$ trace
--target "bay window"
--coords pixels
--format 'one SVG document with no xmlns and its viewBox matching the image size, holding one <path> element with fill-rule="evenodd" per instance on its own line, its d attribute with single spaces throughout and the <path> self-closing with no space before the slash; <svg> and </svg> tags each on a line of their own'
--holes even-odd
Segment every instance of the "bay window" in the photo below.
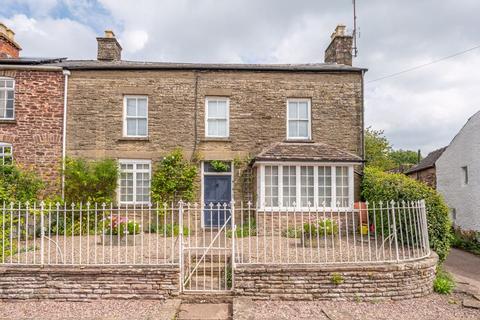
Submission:
<svg viewBox="0 0 480 320">
<path fill-rule="evenodd" d="M 274 208 L 278 210 L 308 209 L 310 207 L 323 207 L 331 209 L 340 208 L 349 208 L 353 202 L 353 165 L 349 164 L 323 164 L 319 165 L 313 164 L 309 165 L 285 164 L 259 164 L 259 208 L 268 209 Z"/>
</svg>

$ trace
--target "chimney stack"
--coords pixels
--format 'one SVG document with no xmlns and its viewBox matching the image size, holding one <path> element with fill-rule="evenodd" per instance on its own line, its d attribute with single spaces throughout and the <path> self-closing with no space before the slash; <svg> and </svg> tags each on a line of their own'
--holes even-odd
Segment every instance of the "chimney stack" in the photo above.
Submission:
<svg viewBox="0 0 480 320">
<path fill-rule="evenodd" d="M 15 42 L 14 37 L 15 33 L 11 29 L 7 28 L 4 24 L 0 22 L 0 58 L 18 58 L 21 47 Z"/>
<path fill-rule="evenodd" d="M 108 61 L 121 61 L 121 54 L 122 48 L 117 40 L 113 31 L 109 30 L 105 30 L 105 33 L 103 37 L 97 37 L 98 48 L 97 55 L 97 60 Z"/>
<path fill-rule="evenodd" d="M 338 25 L 335 30 L 335 31 L 331 36 L 331 42 L 325 52 L 325 63 L 334 63 L 352 66 L 352 53 L 353 39 L 352 35 L 347 35 L 345 25 Z"/>
</svg>

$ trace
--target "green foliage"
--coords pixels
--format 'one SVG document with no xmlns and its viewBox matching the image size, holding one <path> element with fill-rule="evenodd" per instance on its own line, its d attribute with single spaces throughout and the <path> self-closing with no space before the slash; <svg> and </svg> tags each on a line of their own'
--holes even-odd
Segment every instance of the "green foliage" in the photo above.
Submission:
<svg viewBox="0 0 480 320">
<path fill-rule="evenodd" d="M 365 155 L 366 165 L 376 167 L 382 170 L 387 170 L 396 166 L 392 159 L 390 159 L 389 155 L 392 150 L 390 143 L 384 135 L 383 130 L 374 130 L 370 127 L 367 127 L 365 133 Z"/>
<path fill-rule="evenodd" d="M 161 236 L 168 237 L 174 236 L 178 236 L 180 233 L 180 228 L 179 224 L 173 224 L 173 226 L 170 222 L 170 224 L 162 224 L 156 225 L 152 224 L 150 230 L 151 233 L 157 233 L 161 235 Z M 183 227 L 183 235 L 185 236 L 189 235 L 189 231 L 188 227 L 184 226 Z"/>
<path fill-rule="evenodd" d="M 11 229 L 10 226 L 11 224 L 15 225 L 19 219 L 13 218 L 11 214 L 6 214 L 2 216 L 0 214 L 0 227 L 1 225 L 0 232 L 0 261 L 9 256 L 16 251 L 16 242 L 11 243 L 10 240 Z"/>
<path fill-rule="evenodd" d="M 436 251 L 439 256 L 441 262 L 445 259 L 449 251 L 452 238 L 451 229 L 451 224 L 448 213 L 448 208 L 443 199 L 435 190 L 422 183 L 407 177 L 402 174 L 393 174 L 385 173 L 376 168 L 366 168 L 364 172 L 364 177 L 362 183 L 362 195 L 367 201 L 378 203 L 381 201 L 414 201 L 424 199 L 426 204 L 428 228 L 431 248 Z"/>
<path fill-rule="evenodd" d="M 236 237 L 239 238 L 247 237 L 252 236 L 257 236 L 256 221 L 254 218 L 250 218 L 242 224 L 236 228 L 235 233 Z M 229 238 L 231 238 L 233 234 L 232 230 L 227 230 L 225 235 Z"/>
<path fill-rule="evenodd" d="M 455 287 L 455 283 L 452 276 L 447 272 L 440 266 L 437 266 L 436 276 L 433 283 L 433 288 L 436 293 L 443 294 L 448 294 L 452 293 L 452 292 Z"/>
<path fill-rule="evenodd" d="M 44 183 L 33 172 L 19 168 L 18 166 L 12 165 L 0 165 L 0 202 L 21 202 L 23 203 L 28 201 L 33 202 L 38 199 L 40 190 L 44 187 Z"/>
<path fill-rule="evenodd" d="M 140 234 L 140 227 L 139 223 L 132 221 L 125 217 L 119 217 L 113 214 L 113 216 L 106 218 L 101 222 L 103 234 L 108 235 L 118 235 L 122 236 Z"/>
<path fill-rule="evenodd" d="M 301 238 L 302 234 L 301 228 L 288 227 L 287 229 L 282 230 L 282 235 L 283 237 L 292 238 Z"/>
<path fill-rule="evenodd" d="M 453 228 L 453 233 L 454 237 L 453 239 L 452 246 L 456 248 L 462 249 L 477 255 L 480 255 L 480 232 L 475 231 L 471 230 L 463 230 L 459 228 Z"/>
<path fill-rule="evenodd" d="M 341 274 L 337 273 L 333 273 L 331 277 L 331 283 L 336 284 L 334 285 L 339 285 L 343 283 L 344 281 L 344 280 Z"/>
<path fill-rule="evenodd" d="M 325 219 L 324 221 L 323 219 L 312 223 L 304 223 L 303 228 L 303 230 L 304 234 L 309 235 L 330 235 L 334 234 L 335 236 L 338 232 L 338 225 L 336 222 L 329 219 Z"/>
<path fill-rule="evenodd" d="M 197 167 L 190 162 L 184 159 L 182 151 L 179 149 L 175 149 L 159 163 L 153 175 L 151 188 L 152 192 L 152 200 L 158 202 L 165 203 L 176 202 L 181 200 L 186 201 L 191 201 L 194 199 L 195 187 L 195 180 L 197 176 Z"/>
<path fill-rule="evenodd" d="M 381 170 L 385 171 L 403 165 L 412 165 L 417 163 L 418 157 L 417 152 L 409 150 L 394 150 L 388 140 L 384 135 L 383 130 L 375 130 L 370 127 L 367 127 L 365 133 L 365 158 L 367 166 L 379 168 Z"/>
<path fill-rule="evenodd" d="M 393 150 L 389 155 L 390 159 L 398 166 L 403 165 L 412 165 L 417 164 L 418 160 L 418 153 L 415 151 L 398 149 L 400 150 Z"/>
<path fill-rule="evenodd" d="M 114 201 L 118 178 L 118 165 L 116 161 L 111 159 L 97 160 L 91 160 L 68 158 L 65 164 L 65 200 L 67 203 L 74 202 L 109 203 Z"/>
<path fill-rule="evenodd" d="M 214 160 L 210 161 L 210 164 L 215 171 L 218 172 L 226 172 L 228 171 L 230 167 L 226 162 L 217 160 Z"/>
</svg>

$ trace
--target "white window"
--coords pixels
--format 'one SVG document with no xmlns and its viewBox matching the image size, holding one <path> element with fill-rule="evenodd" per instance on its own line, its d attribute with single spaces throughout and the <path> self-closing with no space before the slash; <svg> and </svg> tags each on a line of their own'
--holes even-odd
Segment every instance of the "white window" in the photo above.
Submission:
<svg viewBox="0 0 480 320">
<path fill-rule="evenodd" d="M 310 207 L 324 207 L 329 209 L 350 208 L 353 203 L 353 165 L 303 165 L 287 164 L 283 165 L 271 164 L 259 164 L 259 204 L 260 208 L 272 208 L 289 210 L 296 209 L 306 210 Z"/>
<path fill-rule="evenodd" d="M 5 165 L 9 165 L 13 163 L 13 156 L 12 145 L 7 143 L 0 143 L 0 164 Z"/>
<path fill-rule="evenodd" d="M 145 96 L 124 96 L 124 136 L 129 137 L 147 137 L 148 133 L 148 98 Z"/>
<path fill-rule="evenodd" d="M 147 160 L 119 160 L 120 170 L 119 193 L 119 200 L 121 204 L 145 204 L 150 202 L 150 192 L 151 170 L 151 161 Z"/>
<path fill-rule="evenodd" d="M 206 97 L 206 104 L 205 131 L 206 137 L 218 137 L 220 138 L 229 137 L 229 99 L 224 97 Z"/>
<path fill-rule="evenodd" d="M 311 139 L 311 127 L 310 114 L 311 116 L 310 106 L 311 104 L 309 99 L 289 99 L 287 102 L 287 139 Z"/>
<path fill-rule="evenodd" d="M 0 77 L 0 119 L 14 119 L 14 80 L 10 78 Z"/>
</svg>

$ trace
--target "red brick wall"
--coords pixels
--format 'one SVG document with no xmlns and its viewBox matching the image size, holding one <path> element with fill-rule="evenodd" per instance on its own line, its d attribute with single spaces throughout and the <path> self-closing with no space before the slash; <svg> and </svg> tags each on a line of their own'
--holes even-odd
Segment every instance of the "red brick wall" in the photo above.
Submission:
<svg viewBox="0 0 480 320">
<path fill-rule="evenodd" d="M 13 155 L 15 163 L 35 171 L 46 183 L 46 188 L 44 192 L 60 192 L 60 177 L 59 172 L 62 153 L 63 103 L 64 78 L 61 70 L 55 71 L 11 70 L 4 70 L 0 68 L 0 77 L 10 77 L 15 79 L 15 120 L 0 120 L 0 141 L 13 144 Z"/>
</svg>

